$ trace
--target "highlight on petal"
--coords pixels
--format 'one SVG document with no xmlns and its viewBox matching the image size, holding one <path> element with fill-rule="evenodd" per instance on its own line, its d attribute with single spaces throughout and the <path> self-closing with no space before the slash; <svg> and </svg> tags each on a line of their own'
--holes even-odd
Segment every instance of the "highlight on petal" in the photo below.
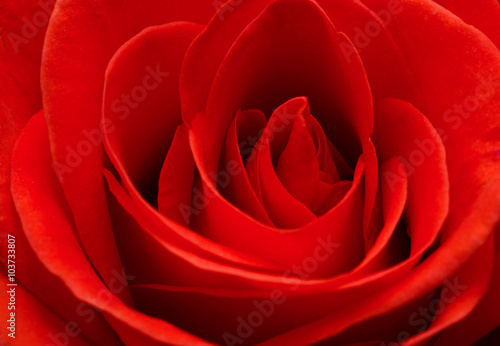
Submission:
<svg viewBox="0 0 500 346">
<path fill-rule="evenodd" d="M 500 24 L 497 22 L 500 15 L 500 2 L 493 0 L 465 1 L 433 0 L 454 14 L 458 16 L 465 22 L 475 27 L 480 30 L 500 49 Z"/>
</svg>

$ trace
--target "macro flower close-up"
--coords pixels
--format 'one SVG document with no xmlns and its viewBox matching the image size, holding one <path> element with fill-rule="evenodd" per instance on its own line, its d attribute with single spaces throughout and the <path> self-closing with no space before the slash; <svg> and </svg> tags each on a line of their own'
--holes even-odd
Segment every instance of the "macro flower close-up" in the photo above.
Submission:
<svg viewBox="0 0 500 346">
<path fill-rule="evenodd" d="M 500 344 L 500 4 L 498 0 L 22 0 L 0 0 L 0 253 L 1 265 L 0 345 L 243 345 L 341 345 L 364 346 L 430 345 L 448 346 Z"/>
</svg>

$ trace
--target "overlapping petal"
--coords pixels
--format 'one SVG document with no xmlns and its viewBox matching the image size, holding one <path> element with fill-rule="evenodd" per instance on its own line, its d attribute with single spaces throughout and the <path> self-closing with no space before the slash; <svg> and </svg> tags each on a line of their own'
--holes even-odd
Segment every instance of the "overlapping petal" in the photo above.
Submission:
<svg viewBox="0 0 500 346">
<path fill-rule="evenodd" d="M 122 277 L 122 272 L 112 272 L 112 279 L 106 282 L 108 289 L 101 280 L 89 262 L 74 231 L 74 223 L 57 177 L 50 165 L 51 161 L 47 128 L 41 114 L 31 120 L 24 130 L 14 152 L 12 189 L 14 200 L 22 222 L 23 228 L 32 247 L 40 259 L 49 270 L 63 281 L 78 299 L 103 311 L 108 321 L 122 341 L 132 343 L 137 342 L 151 344 L 156 341 L 174 344 L 207 344 L 199 339 L 180 330 L 174 326 L 139 313 L 118 298 L 117 294 L 127 289 L 128 282 L 119 281 Z M 115 333 L 104 334 L 99 337 L 115 338 Z M 26 156 L 34 158 L 30 161 L 25 160 Z"/>
<path fill-rule="evenodd" d="M 163 1 L 129 2 L 125 4 L 106 1 L 83 3 L 79 1 L 66 0 L 58 2 L 48 30 L 44 48 L 42 66 L 42 86 L 45 114 L 50 134 L 52 154 L 69 204 L 74 214 L 79 236 L 91 261 L 103 278 L 109 278 L 110 272 L 121 267 L 112 232 L 106 204 L 102 174 L 102 149 L 99 143 L 92 143 L 85 134 L 99 131 L 105 70 L 114 53 L 122 44 L 148 26 L 162 24 L 178 20 L 188 20 L 199 23 L 206 23 L 215 10 L 211 2 L 201 1 Z"/>
<path fill-rule="evenodd" d="M 474 342 L 497 327 L 498 228 L 500 204 L 500 97 L 500 53 L 498 49 L 498 3 L 485 0 L 476 6 L 469 2 L 370 0 L 354 1 L 262 0 L 238 2 L 158 1 L 122 4 L 104 1 L 85 3 L 63 0 L 57 4 L 45 44 L 42 68 L 44 114 L 38 113 L 25 128 L 14 152 L 11 185 L 9 164 L 0 171 L 3 186 L 10 186 L 25 235 L 24 239 L 9 196 L 0 217 L 7 220 L 37 274 L 21 269 L 20 278 L 35 295 L 42 294 L 49 309 L 37 304 L 27 309 L 50 317 L 35 326 L 32 343 L 72 318 L 83 328 L 74 341 L 117 343 L 209 344 L 214 343 L 311 344 L 322 341 L 329 344 L 404 341 L 408 344 Z M 1 101 L 2 120 L 8 124 L 0 158 L 9 162 L 10 150 L 25 121 L 41 106 L 34 73 L 39 67 L 5 76 L 7 93 L 20 91 L 9 102 Z M 41 40 L 36 37 L 31 44 L 15 43 L 24 51 L 19 62 L 38 57 Z M 80 314 L 78 302 L 100 309 L 89 324 Z M 420 327 L 411 321 L 423 306 L 433 313 Z M 123 264 L 133 272 L 133 279 L 118 280 Z M 240 326 L 246 317 L 253 330 L 243 337 Z M 103 164 L 102 142 L 112 162 Z M 251 324 L 257 310 L 264 323 Z M 285 305 L 272 300 L 278 291 Z M 489 323 L 480 324 L 481 315 L 489 316 Z M 6 66 L 17 66 L 10 54 Z M 49 281 L 32 290 L 45 277 Z M 22 11 L 9 3 L 10 11 Z M 46 287 L 54 285 L 52 296 Z M 85 25 L 92 16 L 93 26 Z"/>
</svg>

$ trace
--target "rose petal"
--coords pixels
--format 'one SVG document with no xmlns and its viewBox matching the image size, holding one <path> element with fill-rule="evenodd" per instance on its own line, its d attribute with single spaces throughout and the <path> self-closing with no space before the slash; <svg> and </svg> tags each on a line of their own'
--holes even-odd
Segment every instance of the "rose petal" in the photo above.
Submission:
<svg viewBox="0 0 500 346">
<path fill-rule="evenodd" d="M 285 148 L 282 152 L 275 167 L 276 173 L 284 186 L 295 198 L 303 203 L 312 211 L 316 213 L 331 193 L 334 185 L 340 179 L 332 157 L 329 151 L 326 138 L 320 124 L 310 114 L 307 106 L 304 113 L 298 113 L 294 121 L 292 130 Z M 270 145 L 272 151 L 273 149 L 273 142 Z M 331 209 L 334 205 L 329 206 Z"/>
<path fill-rule="evenodd" d="M 17 229 L 12 229 L 6 228 L 4 233 L 2 233 L 2 242 L 5 241 L 5 248 L 7 248 L 8 233 L 16 238 L 16 248 L 18 256 L 15 260 L 16 264 L 16 279 L 22 283 L 30 292 L 35 297 L 45 304 L 51 311 L 66 320 L 75 322 L 84 334 L 91 340 L 95 342 L 104 338 L 111 344 L 117 343 L 116 337 L 108 324 L 99 311 L 91 311 L 69 291 L 62 281 L 51 273 L 47 269 L 34 252 L 22 228 L 17 212 L 12 217 L 12 221 L 15 221 Z M 43 120 L 43 112 L 39 112 L 32 117 Z M 90 313 L 92 320 L 88 321 Z"/>
<path fill-rule="evenodd" d="M 219 175 L 224 176 L 227 181 L 220 189 L 222 195 L 231 203 L 257 220 L 265 224 L 273 225 L 261 201 L 256 195 L 261 191 L 255 191 L 252 187 L 245 171 L 245 167 L 242 156 L 248 158 L 251 154 L 261 132 L 266 126 L 267 121 L 264 114 L 260 111 L 252 110 L 238 111 L 232 122 L 226 136 L 226 140 L 222 154 Z M 218 186 L 223 184 L 218 180 Z"/>
<path fill-rule="evenodd" d="M 471 258 L 460 270 L 460 271 L 446 282 L 441 292 L 440 303 L 436 309 L 435 316 L 429 329 L 419 334 L 413 336 L 407 340 L 408 345 L 417 345 L 426 341 L 431 340 L 454 324 L 463 320 L 473 311 L 484 296 L 492 279 L 495 250 L 493 235 Z"/>
<path fill-rule="evenodd" d="M 449 192 L 448 174 L 445 159 L 444 147 L 438 134 L 424 115 L 410 104 L 396 99 L 385 99 L 375 103 L 376 115 L 376 126 L 374 136 L 374 142 L 377 148 L 379 158 L 384 161 L 396 155 L 406 166 L 408 178 L 408 199 L 405 214 L 408 226 L 408 233 L 412 240 L 412 254 L 428 248 L 434 243 L 448 214 Z M 404 179 L 398 174 L 388 174 L 382 178 L 387 179 L 391 190 Z"/>
<path fill-rule="evenodd" d="M 408 191 L 407 192 L 408 178 L 404 169 L 401 169 L 402 163 L 396 158 L 392 158 L 381 165 L 381 176 L 386 177 L 386 176 L 395 175 L 399 178 L 397 184 L 392 185 L 388 179 L 382 179 L 381 184 L 383 207 L 383 212 L 384 226 L 377 237 L 375 242 L 366 255 L 362 263 L 352 271 L 357 274 L 364 273 L 368 274 L 374 272 L 378 269 L 387 268 L 393 261 L 398 249 L 394 249 L 395 246 L 400 248 L 400 245 L 391 244 L 390 241 L 394 236 L 398 222 L 400 221 L 406 203 Z"/>
<path fill-rule="evenodd" d="M 264 261 L 255 260 L 214 243 L 162 216 L 148 203 L 138 190 L 144 182 L 150 182 L 152 171 L 159 174 L 161 165 L 167 155 L 175 131 L 180 122 L 178 91 L 178 77 L 183 56 L 188 45 L 199 30 L 199 26 L 191 23 L 176 22 L 146 29 L 122 47 L 111 62 L 108 70 L 103 109 L 103 125 L 107 122 L 115 126 L 104 130 L 104 144 L 110 158 L 121 177 L 126 188 L 136 204 L 134 213 L 141 219 L 140 223 L 152 228 L 156 234 L 178 245 L 182 244 L 188 249 L 206 256 L 227 260 L 244 265 L 252 264 L 262 267 Z M 144 80 L 144 70 L 141 66 L 155 66 L 155 71 L 161 62 L 161 71 L 171 71 L 171 75 L 165 76 L 163 84 L 158 80 L 158 86 L 134 109 L 129 109 L 128 115 L 113 112 L 113 105 L 120 97 L 124 90 L 132 90 Z M 173 208 L 179 212 L 177 221 L 187 223 L 192 209 L 190 204 L 185 204 L 180 200 Z M 121 72 L 125 68 L 129 70 L 130 66 L 138 66 L 136 74 Z M 187 179 L 181 183 L 191 185 L 193 179 Z M 164 95 L 171 95 L 167 103 L 165 102 Z M 155 164 L 151 160 L 156 161 L 157 169 L 150 167 Z M 147 132 L 135 131 L 140 127 Z M 177 181 L 170 182 L 179 186 Z M 165 114 L 159 117 L 158 112 Z M 191 186 L 188 193 L 192 194 Z M 179 177 L 186 179 L 186 175 Z M 154 184 L 158 181 L 153 178 Z M 147 162 L 143 162 L 145 156 Z"/>
<path fill-rule="evenodd" d="M 177 222 L 186 226 L 189 224 L 189 219 L 179 206 L 183 204 L 189 211 L 191 207 L 192 189 L 192 184 L 194 177 L 194 161 L 189 147 L 188 130 L 184 125 L 180 125 L 177 129 L 161 171 L 159 180 L 158 207 L 159 212 Z"/>
<path fill-rule="evenodd" d="M 269 120 L 264 132 L 255 147 L 247 162 L 246 169 L 250 183 L 256 192 L 274 224 L 280 228 L 297 228 L 317 218 L 301 201 L 295 198 L 280 179 L 273 165 L 278 159 L 277 168 L 280 162 L 278 158 L 292 141 L 296 140 L 292 136 L 300 130 L 300 124 L 309 138 L 311 167 L 316 174 L 316 186 L 313 181 L 311 189 L 314 194 L 319 182 L 319 169 L 315 154 L 314 144 L 307 129 L 303 128 L 306 124 L 304 118 L 309 111 L 306 98 L 295 98 L 278 107 Z M 291 114 L 294 119 L 289 119 Z"/>
<path fill-rule="evenodd" d="M 497 329 L 500 324 L 500 319 L 498 313 L 500 306 L 500 299 L 499 295 L 500 289 L 500 277 L 499 273 L 500 267 L 500 237 L 498 237 L 500 228 L 497 225 L 497 230 L 495 234 L 495 248 L 494 271 L 491 278 L 492 278 L 488 291 L 479 304 L 466 318 L 450 327 L 441 334 L 436 343 L 438 345 L 448 345 L 451 343 L 460 344 L 458 343 L 472 344 L 493 330 Z M 491 340 L 495 340 L 495 335 L 493 335 Z"/>
<path fill-rule="evenodd" d="M 85 133 L 98 131 L 101 112 L 105 69 L 112 55 L 124 42 L 147 26 L 166 23 L 175 20 L 190 20 L 202 23 L 207 22 L 214 11 L 212 4 L 204 1 L 185 1 L 179 2 L 151 0 L 139 3 L 120 4 L 101 1 L 86 3 L 70 0 L 58 1 L 46 36 L 41 73 L 44 106 L 51 140 L 51 148 L 66 197 L 74 215 L 78 233 L 91 260 L 105 281 L 110 279 L 110 271 L 121 269 L 107 211 L 102 175 L 102 152 L 99 141 L 95 145 L 86 138 Z"/>
<path fill-rule="evenodd" d="M 387 99 L 376 104 L 376 118 L 374 141 L 381 161 L 391 160 L 394 156 L 407 157 L 417 149 L 416 140 L 429 140 L 435 147 L 426 159 L 408 177 L 408 190 L 406 218 L 411 230 L 412 247 L 410 257 L 397 265 L 371 274 L 366 269 L 375 264 L 375 269 L 379 263 L 364 263 L 351 274 L 345 275 L 324 284 L 336 289 L 331 294 L 355 294 L 358 287 L 357 298 L 337 307 L 336 312 L 272 339 L 269 343 L 300 339 L 299 343 L 310 344 L 340 334 L 346 327 L 359 323 L 374 316 L 373 309 L 389 312 L 412 300 L 408 295 L 413 292 L 408 290 L 398 291 L 391 287 L 407 284 L 409 272 L 436 239 L 447 215 L 448 207 L 447 193 L 448 185 L 444 151 L 440 138 L 427 119 L 411 105 L 401 100 Z M 394 172 L 390 175 L 385 171 L 383 188 L 395 191 L 407 180 L 404 172 L 394 180 Z M 424 184 L 432 184 L 433 188 L 430 192 L 419 188 Z M 360 299 L 360 292 L 372 292 L 368 299 Z M 393 295 L 397 292 L 401 295 L 396 300 L 389 293 Z M 386 237 L 387 230 L 383 230 L 379 236 Z M 398 132 L 400 128 L 412 130 Z M 415 299 L 420 297 L 414 294 Z"/>
<path fill-rule="evenodd" d="M 423 4 L 417 1 L 402 4 L 402 10 L 398 16 L 394 16 L 388 30 L 401 49 L 408 64 L 422 87 L 423 95 L 427 111 L 426 116 L 440 134 L 445 145 L 450 184 L 450 217 L 443 232 L 443 239 L 461 227 L 464 218 L 472 211 L 471 207 L 482 193 L 485 185 L 497 179 L 500 166 L 498 155 L 500 148 L 499 138 L 500 120 L 497 115 L 500 99 L 500 94 L 495 91 L 499 88 L 500 72 L 500 51 L 481 33 L 438 5 L 431 2 Z M 364 1 L 375 11 L 380 10 L 385 5 L 380 1 Z M 439 30 L 446 34 L 448 39 L 444 43 L 433 34 Z M 470 49 L 457 51 L 454 47 L 467 45 Z M 425 24 L 420 20 L 421 16 L 427 16 L 428 20 Z M 441 81 L 446 81 L 447 88 L 442 88 Z M 485 234 L 479 238 L 484 241 L 489 237 Z M 409 15 L 409 11 L 420 15 Z M 470 248 L 472 254 L 476 246 Z M 478 70 L 484 73 L 478 75 Z M 441 90 L 437 94 L 434 90 Z"/>
<path fill-rule="evenodd" d="M 235 6 L 231 3 L 227 2 L 220 7 L 217 14 L 213 17 L 202 34 L 193 42 L 186 55 L 181 74 L 180 88 L 182 103 L 182 116 L 186 123 L 189 123 L 197 114 L 205 109 L 213 80 L 222 61 L 233 44 L 236 39 L 247 25 L 251 23 L 265 8 L 272 0 L 256 0 L 254 1 L 244 1 Z"/>
<path fill-rule="evenodd" d="M 119 154 L 121 163 L 134 184 L 144 195 L 152 194 L 155 201 L 158 178 L 162 165 L 168 152 L 177 127 L 181 124 L 178 84 L 180 68 L 186 49 L 202 28 L 199 24 L 175 22 L 161 26 L 149 27 L 123 45 L 110 61 L 106 74 L 103 109 L 103 121 L 105 135 L 109 141 L 113 151 Z"/>
<path fill-rule="evenodd" d="M 167 323 L 139 313 L 125 305 L 113 292 L 118 293 L 125 290 L 125 285 L 116 286 L 120 272 L 111 273 L 113 279 L 107 282 L 112 292 L 105 286 L 88 261 L 74 232 L 73 222 L 59 182 L 50 165 L 51 159 L 46 125 L 42 116 L 34 117 L 25 128 L 13 153 L 13 169 L 12 190 L 16 206 L 29 242 L 40 259 L 48 269 L 62 280 L 79 300 L 102 310 L 115 331 L 124 343 L 152 343 L 152 340 L 169 343 L 178 343 L 205 344 L 202 340 L 190 335 Z M 32 160 L 25 160 L 29 156 Z"/>
<path fill-rule="evenodd" d="M 384 5 L 376 14 L 359 1 L 343 0 L 338 1 L 318 0 L 319 4 L 328 15 L 332 22 L 337 28 L 348 36 L 355 49 L 345 46 L 343 51 L 349 61 L 355 58 L 359 54 L 366 72 L 374 98 L 397 97 L 422 107 L 421 92 L 398 46 L 392 37 L 388 30 L 394 19 L 401 11 L 400 1 L 383 1 Z"/>
<path fill-rule="evenodd" d="M 10 194 L 10 162 L 11 152 L 15 142 L 23 127 L 32 115 L 41 109 L 40 70 L 41 53 L 46 29 L 55 1 L 48 1 L 39 2 L 45 6 L 40 7 L 39 3 L 31 1 L 5 1 L 0 6 L 0 41 L 2 58 L 0 62 L 0 120 L 0 134 L 2 141 L 0 148 L 0 192 L 0 229 L 18 234 L 19 226 Z M 4 253 L 0 257 L 4 260 Z"/>
<path fill-rule="evenodd" d="M 1 232 L 0 246 L 7 249 L 7 233 L 15 236 L 21 253 L 26 254 L 18 257 L 17 279 L 22 282 L 35 296 L 43 296 L 43 290 L 48 288 L 30 274 L 27 264 L 34 268 L 34 273 L 38 273 L 43 277 L 46 272 L 34 255 L 26 241 L 12 199 L 10 190 L 11 156 L 15 142 L 26 122 L 37 112 L 41 109 L 40 70 L 41 53 L 46 29 L 52 10 L 54 1 L 41 2 L 44 6 L 40 8 L 39 3 L 31 1 L 4 1 L 0 6 L 0 44 L 1 48 L 0 71 L 0 124 L 0 226 Z M 1 252 L 0 258 L 3 263 L 7 263 L 7 252 Z M 63 287 L 59 285 L 57 291 Z"/>
<path fill-rule="evenodd" d="M 363 187 L 361 181 L 364 170 L 364 164 L 361 158 L 356 168 L 352 185 L 347 193 L 342 189 L 343 199 L 334 208 L 317 220 L 297 230 L 284 230 L 278 233 L 275 228 L 265 227 L 241 212 L 218 195 L 218 191 L 210 192 L 210 202 L 202 209 L 197 211 L 203 219 L 199 222 L 204 226 L 198 230 L 211 239 L 239 251 L 270 259 L 286 266 L 291 266 L 300 262 L 305 258 L 310 256 L 318 245 L 317 239 L 320 235 L 324 240 L 333 234 L 332 242 L 343 245 L 323 264 L 323 268 L 315 272 L 314 275 L 323 276 L 353 267 L 361 258 L 363 251 L 363 246 L 359 247 L 359 241 L 363 242 L 361 224 Z M 228 227 L 228 220 L 237 220 L 238 228 Z M 195 151 L 198 146 L 194 137 L 191 137 L 191 144 Z M 359 232 L 351 231 L 358 228 L 359 223 Z M 219 215 L 226 215 L 224 219 Z M 260 240 L 267 239 L 266 243 Z"/>
<path fill-rule="evenodd" d="M 454 14 L 460 17 L 465 22 L 472 25 L 480 30 L 500 49 L 500 26 L 497 19 L 500 17 L 500 4 L 496 0 L 462 1 L 438 0 L 434 0 L 434 2 L 438 3 Z"/>
<path fill-rule="evenodd" d="M 324 128 L 346 133 L 331 136 L 345 147 L 350 145 L 348 141 L 343 141 L 344 135 L 352 138 L 354 143 L 347 151 L 353 156 L 361 152 L 361 137 L 367 139 L 371 131 L 371 96 L 364 72 L 358 59 L 350 64 L 345 62 L 340 48 L 340 43 L 349 44 L 344 37 L 335 33 L 328 19 L 315 3 L 308 1 L 295 1 L 287 4 L 277 1 L 261 14 L 241 35 L 226 56 L 220 68 L 213 86 L 206 115 L 199 113 L 194 120 L 190 122 L 192 150 L 202 178 L 213 197 L 207 207 L 199 212 L 204 215 L 203 224 L 207 236 L 230 247 L 255 254 L 261 252 L 266 256 L 275 256 L 282 261 L 296 252 L 297 256 L 290 263 L 296 262 L 300 255 L 297 251 L 285 251 L 285 244 L 269 243 L 269 251 L 256 241 L 270 231 L 249 218 L 220 198 L 208 173 L 217 171 L 220 149 L 226 129 L 239 108 L 249 108 L 268 109 L 263 104 L 266 98 L 273 99 L 288 98 L 269 93 L 264 95 L 259 88 L 260 83 L 266 88 L 285 91 L 295 85 L 299 94 L 311 94 L 315 99 L 332 100 L 331 93 L 327 96 L 321 97 L 321 92 L 338 89 L 340 80 L 345 81 L 347 89 L 343 88 L 341 94 L 345 96 L 348 89 L 349 97 L 344 97 L 340 103 L 350 110 L 345 113 L 340 112 L 334 118 L 325 110 L 338 109 L 334 106 L 317 107 L 326 112 L 323 117 L 315 116 Z M 280 84 L 276 88 L 270 83 L 266 82 L 280 70 L 286 68 L 292 71 L 300 71 L 313 67 L 321 68 L 321 73 L 313 73 L 303 77 L 302 84 L 297 81 L 289 83 L 277 77 L 273 82 Z M 195 42 L 188 51 L 182 73 L 194 67 L 188 64 Z M 227 219 L 238 224 L 238 234 L 228 231 Z M 289 24 L 290 28 L 274 27 L 281 21 Z M 344 128 L 351 128 L 357 135 L 349 136 Z M 328 53 L 312 54 L 318 49 L 328 49 Z M 290 43 L 286 47 L 290 52 L 274 47 L 282 47 L 285 41 Z M 309 23 L 306 30 L 297 24 L 303 21 Z M 311 56 L 321 56 L 321 61 L 311 61 Z M 272 35 L 263 35 L 260 31 L 276 33 Z M 304 253 L 310 253 L 311 249 L 304 246 Z M 290 66 L 304 62 L 304 67 Z M 181 97 L 184 106 L 184 90 L 181 90 Z M 301 52 L 295 51 L 293 47 L 301 47 Z M 231 88 L 228 93 L 226 85 L 237 86 Z M 355 161 L 356 157 L 349 157 L 349 161 Z M 313 76 L 320 78 L 313 83 Z M 252 94 L 261 95 L 260 100 Z M 277 252 L 276 248 L 282 249 L 283 253 Z M 202 35 L 212 32 L 207 29 Z M 259 70 L 248 70 L 248 66 Z M 339 64 L 332 64 L 332 58 Z M 204 123 L 205 117 L 210 125 Z M 225 215 L 224 221 L 219 215 Z M 344 122 L 350 124 L 343 127 Z M 287 73 L 290 78 L 294 75 Z M 335 78 L 330 76 L 338 74 Z M 209 25 L 217 25 L 213 22 Z"/>
<path fill-rule="evenodd" d="M 38 345 L 53 342 L 70 342 L 76 345 L 88 345 L 90 341 L 81 331 L 76 323 L 70 324 L 48 308 L 26 290 L 22 285 L 10 286 L 6 274 L 7 270 L 2 264 L 0 267 L 3 272 L 0 276 L 0 283 L 5 287 L 7 292 L 1 295 L 0 302 L 5 308 L 0 315 L 5 322 L 6 330 L 0 336 L 0 341 L 3 345 L 7 345 L 15 343 L 20 343 L 24 345 Z M 10 289 L 14 290 L 15 305 L 9 305 L 9 300 L 11 296 Z M 119 345 L 118 341 L 111 339 L 105 340 L 113 345 Z M 102 342 L 106 338 L 103 334 L 101 339 L 96 339 Z M 14 311 L 6 308 L 12 306 L 15 307 Z M 13 330 L 8 328 L 13 325 Z M 14 319 L 13 323 L 8 320 Z"/>
<path fill-rule="evenodd" d="M 203 135 L 206 166 L 208 171 L 216 169 L 222 143 L 221 139 L 238 108 L 260 109 L 266 112 L 295 96 L 306 96 L 311 104 L 311 109 L 333 143 L 353 166 L 361 150 L 361 141 L 370 135 L 373 127 L 371 96 L 365 73 L 359 60 L 347 63 L 341 49 L 341 44 L 349 44 L 344 36 L 335 31 L 329 20 L 319 7 L 313 1 L 301 0 L 285 4 L 280 1 L 274 2 L 250 25 L 235 42 L 221 64 L 213 83 L 208 100 L 205 115 L 199 114 L 195 120 L 203 122 L 210 121 Z M 287 27 L 277 25 L 278 21 L 286 23 Z M 273 35 L 264 35 L 263 32 L 273 32 Z M 231 89 L 227 90 L 227 85 L 232 85 Z"/>
</svg>

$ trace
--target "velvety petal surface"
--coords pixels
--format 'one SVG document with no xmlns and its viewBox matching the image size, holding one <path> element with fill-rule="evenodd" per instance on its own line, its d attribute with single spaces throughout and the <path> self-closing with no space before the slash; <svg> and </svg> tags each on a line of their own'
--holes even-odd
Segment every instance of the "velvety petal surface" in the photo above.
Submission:
<svg viewBox="0 0 500 346">
<path fill-rule="evenodd" d="M 135 207 L 130 206 L 127 210 L 132 211 L 140 220 L 141 224 L 163 239 L 209 257 L 234 262 L 238 265 L 255 265 L 261 267 L 267 262 L 253 259 L 249 256 L 244 256 L 202 237 L 185 227 L 191 220 L 192 213 L 196 213 L 194 200 L 191 206 L 191 195 L 197 192 L 193 184 L 194 167 L 189 167 L 190 154 L 187 139 L 187 129 L 181 123 L 178 83 L 180 68 L 186 49 L 200 29 L 199 25 L 185 22 L 176 22 L 148 28 L 126 43 L 116 54 L 111 61 L 106 74 L 107 80 L 105 91 L 101 124 L 106 150 L 111 160 L 122 179 L 125 186 L 134 201 Z M 163 170 L 163 175 L 172 174 L 180 180 L 168 182 L 176 188 L 182 188 L 183 197 L 174 194 L 174 189 L 166 197 L 163 183 L 165 178 L 160 175 L 162 165 L 170 165 L 170 160 L 178 161 L 182 160 L 181 166 L 186 169 L 187 174 L 177 174 L 183 171 L 176 167 L 177 172 Z M 161 206 L 169 197 L 169 208 L 172 214 L 165 218 L 152 205 L 156 204 L 158 188 L 162 189 Z M 135 90 L 141 90 L 143 97 L 135 100 L 133 105 L 128 106 L 122 95 L 127 94 L 133 98 Z M 178 149 L 188 157 L 179 157 Z M 172 143 L 175 133 L 178 128 L 177 139 Z M 132 65 L 135 73 L 128 72 Z"/>
<path fill-rule="evenodd" d="M 29 242 L 40 259 L 49 270 L 63 281 L 78 299 L 101 310 L 115 331 L 125 343 L 141 343 L 150 344 L 154 342 L 204 344 L 204 342 L 167 323 L 139 313 L 122 302 L 116 295 L 126 289 L 129 283 L 121 281 L 121 272 L 112 272 L 113 280 L 106 282 L 110 289 L 106 287 L 90 264 L 75 233 L 74 224 L 69 207 L 65 201 L 63 192 L 55 174 L 50 165 L 51 160 L 47 130 L 43 117 L 37 116 L 26 126 L 14 152 L 12 190 L 16 206 Z M 33 157 L 27 162 L 24 157 Z"/>
<path fill-rule="evenodd" d="M 202 227 L 199 231 L 210 238 L 241 251 L 284 259 L 292 255 L 289 250 L 283 256 L 275 249 L 285 249 L 285 244 L 269 243 L 273 250 L 267 250 L 254 240 L 250 242 L 250 237 L 260 238 L 259 233 L 266 234 L 273 230 L 262 227 L 220 198 L 213 184 L 212 176 L 217 172 L 220 149 L 223 145 L 223 137 L 238 109 L 259 109 L 270 115 L 273 105 L 278 106 L 293 96 L 307 96 L 313 112 L 315 104 L 318 110 L 314 115 L 323 128 L 338 134 L 324 133 L 342 145 L 339 149 L 353 166 L 361 151 L 361 138 L 367 138 L 371 130 L 371 97 L 365 74 L 358 60 L 348 63 L 343 56 L 340 45 L 347 42 L 345 36 L 336 33 L 328 19 L 317 5 L 308 1 L 295 1 L 288 3 L 277 1 L 270 6 L 250 24 L 233 45 L 221 64 L 211 89 L 206 112 L 202 109 L 190 123 L 192 148 L 198 168 L 205 185 L 215 197 L 200 213 Z M 191 68 L 198 69 L 190 64 L 199 45 L 207 49 L 207 54 L 211 56 L 201 37 L 212 35 L 211 26 L 219 26 L 214 20 L 205 32 L 197 38 L 188 51 L 181 76 L 181 99 L 184 107 L 185 97 L 192 98 L 201 84 L 193 84 L 193 90 L 187 90 L 186 78 L 191 75 Z M 227 223 L 216 214 L 238 223 L 241 236 L 228 230 Z M 321 94 L 326 90 L 338 91 L 343 97 L 335 98 Z M 280 94 L 262 92 L 266 89 L 278 90 Z M 311 56 L 318 56 L 325 60 L 311 60 Z M 341 93 L 339 80 L 346 84 Z M 300 71 L 310 69 L 310 73 L 301 75 Z M 262 32 L 273 32 L 273 35 L 262 35 Z M 295 237 L 292 233 L 286 236 L 291 240 Z M 228 94 L 226 85 L 233 86 Z M 343 142 L 344 136 L 352 138 Z M 229 19 L 221 25 L 229 25 Z M 241 11 L 238 6 L 233 13 Z M 276 25 L 282 22 L 286 27 Z M 202 84 L 205 77 L 199 77 Z M 301 258 L 298 251 L 295 258 Z M 256 37 L 266 37 L 265 41 Z M 216 36 L 207 39 L 216 40 Z M 349 97 L 345 97 L 347 89 Z M 307 29 L 303 27 L 308 22 Z"/>
<path fill-rule="evenodd" d="M 120 3 L 104 1 L 85 3 L 70 1 L 58 1 L 45 42 L 41 74 L 44 105 L 51 141 L 51 151 L 69 204 L 75 216 L 76 227 L 87 254 L 103 278 L 109 278 L 110 272 L 121 268 L 111 229 L 111 225 L 107 211 L 102 174 L 102 150 L 99 143 L 95 144 L 88 140 L 84 133 L 99 131 L 105 70 L 111 57 L 122 44 L 147 26 L 167 23 L 176 20 L 190 20 L 200 23 L 206 23 L 214 11 L 212 3 L 203 1 L 164 1 L 128 2 L 126 6 Z M 90 143 L 84 149 L 85 143 Z"/>
</svg>

